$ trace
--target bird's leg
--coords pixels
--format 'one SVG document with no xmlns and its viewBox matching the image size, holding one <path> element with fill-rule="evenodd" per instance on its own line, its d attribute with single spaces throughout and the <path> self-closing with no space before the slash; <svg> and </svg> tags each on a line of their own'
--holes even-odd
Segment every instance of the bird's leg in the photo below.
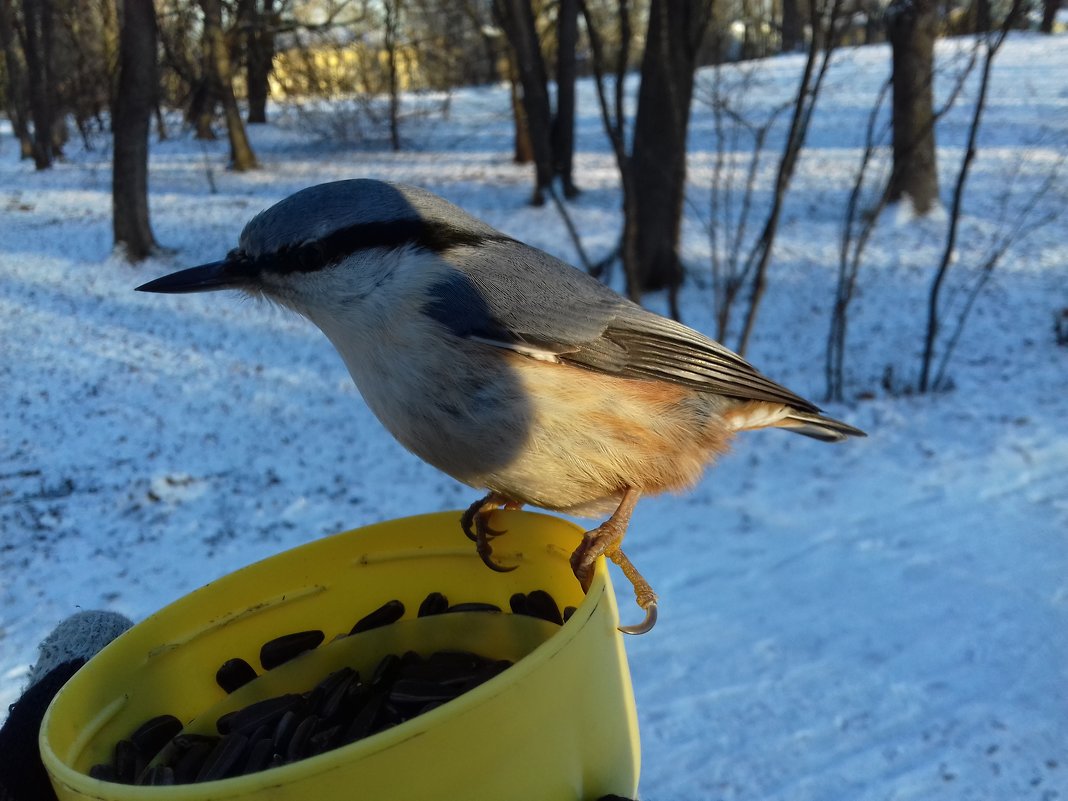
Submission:
<svg viewBox="0 0 1068 801">
<path fill-rule="evenodd" d="M 650 586 L 620 549 L 620 545 L 625 534 L 634 508 L 640 496 L 640 491 L 634 488 L 627 488 L 618 507 L 609 519 L 593 530 L 586 532 L 580 544 L 573 553 L 570 560 L 572 568 L 584 591 L 588 591 L 593 575 L 593 568 L 597 558 L 604 555 L 620 566 L 624 574 L 633 585 L 637 602 L 646 614 L 645 620 L 639 625 L 620 627 L 621 632 L 637 634 L 645 633 L 654 626 L 657 616 L 657 597 Z"/>
<path fill-rule="evenodd" d="M 657 596 L 649 584 L 633 565 L 620 548 L 606 555 L 621 568 L 624 574 L 632 583 L 637 603 L 646 613 L 646 617 L 641 623 L 629 626 L 620 626 L 619 630 L 626 634 L 644 634 L 651 630 L 657 621 L 658 601 Z"/>
<path fill-rule="evenodd" d="M 471 505 L 461 518 L 461 526 L 466 536 L 476 543 L 477 552 L 486 566 L 497 572 L 509 572 L 517 566 L 503 566 L 492 559 L 491 539 L 505 532 L 493 529 L 488 525 L 488 516 L 499 508 L 518 509 L 523 505 L 495 492 L 490 492 L 488 495 Z"/>
</svg>

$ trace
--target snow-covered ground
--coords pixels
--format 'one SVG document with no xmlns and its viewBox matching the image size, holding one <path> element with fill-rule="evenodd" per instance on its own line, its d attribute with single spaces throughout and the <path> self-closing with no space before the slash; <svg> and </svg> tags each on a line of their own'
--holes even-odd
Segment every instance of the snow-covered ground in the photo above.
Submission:
<svg viewBox="0 0 1068 801">
<path fill-rule="evenodd" d="M 832 447 L 781 432 L 746 434 L 693 493 L 641 502 L 628 537 L 628 553 L 661 594 L 661 621 L 650 635 L 627 640 L 641 725 L 644 800 L 1065 799 L 1068 793 L 1068 348 L 1054 342 L 1053 315 L 1068 306 L 1068 216 L 1043 226 L 1007 254 L 978 301 L 949 371 L 954 390 L 924 397 L 902 391 L 916 380 L 928 289 L 944 237 L 945 214 L 918 221 L 895 208 L 885 212 L 867 253 L 850 331 L 846 404 L 828 410 L 869 432 L 869 438 Z M 41 175 L 18 159 L 8 134 L 0 145 L 0 703 L 16 698 L 38 642 L 57 621 L 79 608 L 110 608 L 138 619 L 221 574 L 326 533 L 418 512 L 465 507 L 476 495 L 403 452 L 367 411 L 332 348 L 310 324 L 273 308 L 224 295 L 161 297 L 131 291 L 146 279 L 222 256 L 251 214 L 305 185 L 346 177 L 377 177 L 426 185 L 507 232 L 572 260 L 574 255 L 556 210 L 528 208 L 529 171 L 511 164 L 507 93 L 499 88 L 458 92 L 447 119 L 434 117 L 407 128 L 412 148 L 399 154 L 326 146 L 294 114 L 250 131 L 264 169 L 243 176 L 224 171 L 225 141 L 201 145 L 182 132 L 151 150 L 151 212 L 158 240 L 175 251 L 133 268 L 111 253 L 110 170 L 105 140 Z M 771 376 L 817 401 L 824 392 L 823 363 L 842 212 L 859 156 L 866 115 L 889 66 L 886 48 L 840 52 L 832 68 L 788 202 L 750 359 Z M 1068 151 L 1068 39 L 1018 35 L 999 56 L 948 298 L 958 310 L 985 249 Z M 589 85 L 582 85 L 576 175 L 585 192 L 572 209 L 588 249 L 597 257 L 613 245 L 619 226 L 617 180 Z M 705 228 L 714 149 L 712 115 L 696 104 L 685 255 L 695 275 L 681 297 L 685 322 L 713 331 Z M 960 106 L 938 125 L 943 199 L 949 198 L 976 84 L 973 75 Z M 790 56 L 762 63 L 746 107 L 769 108 L 791 93 L 802 63 Z M 1065 205 L 1068 174 L 1063 174 L 1033 213 L 1059 212 Z M 616 575 L 623 613 L 637 617 L 626 582 Z M 757 203 L 766 203 L 775 164 L 760 173 Z M 954 62 L 957 44 L 942 44 L 942 63 Z M 946 73 L 937 87 L 943 99 L 953 82 Z"/>
</svg>

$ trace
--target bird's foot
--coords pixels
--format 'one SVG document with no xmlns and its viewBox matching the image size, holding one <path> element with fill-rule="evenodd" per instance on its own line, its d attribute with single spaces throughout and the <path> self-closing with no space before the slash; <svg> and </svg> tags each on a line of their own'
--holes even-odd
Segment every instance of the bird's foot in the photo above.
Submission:
<svg viewBox="0 0 1068 801">
<path fill-rule="evenodd" d="M 471 505 L 461 518 L 461 526 L 466 536 L 476 543 L 476 550 L 485 565 L 496 572 L 511 572 L 516 566 L 503 566 L 492 558 L 492 547 L 489 543 L 492 539 L 505 533 L 505 531 L 491 528 L 488 523 L 488 516 L 499 508 L 519 509 L 522 505 L 496 493 L 492 492 L 483 498 Z"/>
<path fill-rule="evenodd" d="M 637 490 L 629 488 L 625 492 L 618 508 L 609 519 L 596 528 L 586 533 L 569 560 L 584 592 L 588 592 L 593 576 L 594 566 L 599 556 L 606 556 L 619 566 L 633 585 L 637 602 L 647 615 L 642 623 L 632 626 L 621 626 L 620 631 L 629 634 L 642 634 L 652 629 L 657 619 L 657 597 L 646 580 L 641 575 L 620 548 L 622 540 L 626 532 L 632 512 L 640 494 Z"/>
<path fill-rule="evenodd" d="M 618 627 L 622 633 L 634 635 L 644 634 L 650 631 L 657 622 L 658 604 L 658 598 L 646 579 L 641 575 L 620 548 L 606 555 L 620 567 L 627 579 L 631 581 L 638 606 L 645 611 L 645 619 L 639 624 Z"/>
</svg>

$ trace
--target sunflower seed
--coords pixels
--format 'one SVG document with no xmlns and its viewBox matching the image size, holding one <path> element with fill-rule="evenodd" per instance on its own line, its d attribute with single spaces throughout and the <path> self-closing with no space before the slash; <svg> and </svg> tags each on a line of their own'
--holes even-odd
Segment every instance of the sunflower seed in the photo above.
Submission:
<svg viewBox="0 0 1068 801">
<path fill-rule="evenodd" d="M 552 596 L 544 590 L 534 590 L 528 594 L 527 599 L 528 614 L 558 625 L 563 625 L 563 619 L 559 608 Z"/>
<path fill-rule="evenodd" d="M 265 643 L 260 649 L 260 661 L 264 669 L 270 670 L 296 657 L 305 652 L 313 649 L 323 642 L 325 635 L 321 630 L 309 630 L 280 636 Z"/>
<path fill-rule="evenodd" d="M 216 682 L 227 693 L 233 692 L 256 678 L 258 674 L 250 664 L 241 658 L 232 658 L 222 664 L 216 674 Z"/>
<path fill-rule="evenodd" d="M 350 635 L 377 628 L 393 623 L 400 619 L 405 613 L 405 607 L 401 601 L 395 599 L 387 602 L 377 609 L 359 620 L 350 631 Z"/>
<path fill-rule="evenodd" d="M 448 610 L 449 604 L 447 597 L 439 592 L 432 592 L 425 597 L 418 610 L 418 617 L 425 617 L 443 613 Z"/>
<path fill-rule="evenodd" d="M 196 782 L 212 781 L 222 779 L 234 774 L 239 767 L 239 763 L 248 744 L 248 737 L 239 733 L 232 733 L 222 737 L 202 765 L 196 777 Z"/>
</svg>

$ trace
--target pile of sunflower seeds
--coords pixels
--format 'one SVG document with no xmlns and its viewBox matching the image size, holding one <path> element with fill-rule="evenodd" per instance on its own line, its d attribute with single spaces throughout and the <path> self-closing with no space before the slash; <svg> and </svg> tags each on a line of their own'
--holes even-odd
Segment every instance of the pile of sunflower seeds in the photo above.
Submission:
<svg viewBox="0 0 1068 801">
<path fill-rule="evenodd" d="M 412 651 L 384 656 L 367 680 L 349 666 L 332 672 L 310 690 L 265 699 L 225 714 L 216 721 L 217 736 L 183 732 L 183 723 L 173 715 L 163 714 L 148 720 L 115 746 L 111 762 L 93 765 L 89 775 L 100 780 L 138 785 L 168 785 L 210 781 L 249 774 L 297 761 L 361 740 L 431 710 L 495 677 L 512 664 L 506 660 L 493 660 L 467 651 L 438 651 L 425 658 Z M 259 657 L 262 668 L 268 671 L 320 645 L 325 639 L 324 631 L 312 630 L 287 634 L 263 643 Z M 575 609 L 570 606 L 562 612 L 548 592 L 537 590 L 527 594 L 517 593 L 510 598 L 511 611 L 562 625 Z M 217 669 L 215 680 L 229 694 L 258 677 L 257 669 L 241 658 L 231 658 Z M 469 603 L 450 604 L 442 593 L 430 593 L 417 610 L 420 617 L 464 611 L 501 613 L 496 604 Z M 393 599 L 354 623 L 350 635 L 394 623 L 406 613 L 403 603 Z"/>
</svg>

